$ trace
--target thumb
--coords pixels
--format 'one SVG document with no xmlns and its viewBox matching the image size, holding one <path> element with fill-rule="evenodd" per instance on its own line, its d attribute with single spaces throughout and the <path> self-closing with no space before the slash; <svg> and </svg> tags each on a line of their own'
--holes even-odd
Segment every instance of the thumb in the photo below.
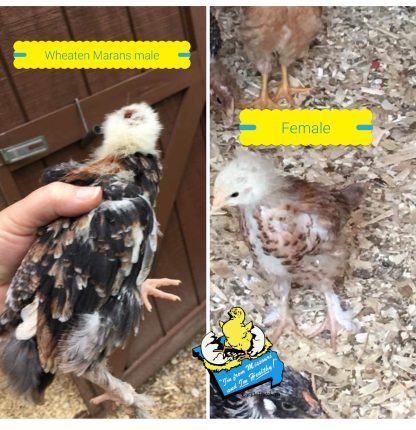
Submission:
<svg viewBox="0 0 416 430">
<path fill-rule="evenodd" d="M 36 190 L 23 199 L 7 208 L 0 213 L 0 218 L 6 222 L 10 232 L 20 235 L 31 235 L 35 233 L 38 228 L 45 225 L 62 216 L 68 217 L 80 215 L 89 211 L 98 206 L 102 199 L 102 191 L 100 187 L 81 187 L 59 182 L 54 182 Z"/>
</svg>

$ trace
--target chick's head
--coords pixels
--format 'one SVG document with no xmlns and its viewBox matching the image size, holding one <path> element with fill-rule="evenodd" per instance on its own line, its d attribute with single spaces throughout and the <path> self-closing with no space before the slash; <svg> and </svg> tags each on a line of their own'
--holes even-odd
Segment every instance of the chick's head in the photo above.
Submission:
<svg viewBox="0 0 416 430">
<path fill-rule="evenodd" d="M 211 108 L 216 112 L 222 112 L 228 121 L 232 123 L 237 102 L 239 98 L 239 94 L 237 85 L 234 79 L 222 63 L 218 61 L 211 61 L 210 70 L 210 94 Z"/>
<path fill-rule="evenodd" d="M 160 136 L 162 128 L 158 114 L 154 109 L 146 103 L 141 103 L 135 103 L 124 107 L 107 115 L 102 125 L 102 129 L 104 137 L 102 146 L 98 148 L 95 154 L 96 158 L 103 158 L 110 155 L 125 157 L 137 153 L 157 155 L 157 142 Z"/>
<path fill-rule="evenodd" d="M 233 307 L 228 313 L 231 319 L 234 319 L 244 321 L 245 317 L 245 314 L 243 309 L 238 307 Z"/>
<path fill-rule="evenodd" d="M 328 418 L 322 407 L 313 390 L 310 381 L 290 367 L 286 367 L 284 371 L 282 381 L 278 386 L 271 388 L 269 384 L 263 384 L 258 386 L 243 393 L 248 400 L 263 418 Z"/>
<path fill-rule="evenodd" d="M 212 212 L 214 213 L 224 207 L 253 205 L 259 202 L 270 190 L 270 185 L 275 175 L 275 170 L 272 161 L 266 158 L 257 155 L 242 149 L 236 152 L 237 157 L 224 167 L 217 176 L 214 185 Z"/>
</svg>

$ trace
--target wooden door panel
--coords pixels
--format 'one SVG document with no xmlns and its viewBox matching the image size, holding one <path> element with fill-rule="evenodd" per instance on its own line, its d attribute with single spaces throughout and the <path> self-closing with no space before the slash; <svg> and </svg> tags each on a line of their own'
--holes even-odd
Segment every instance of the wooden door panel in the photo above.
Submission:
<svg viewBox="0 0 416 430">
<path fill-rule="evenodd" d="M 165 290 L 181 296 L 181 302 L 172 302 L 161 300 L 156 301 L 155 306 L 160 317 L 165 333 L 178 321 L 197 305 L 197 298 L 195 293 L 193 281 L 181 232 L 176 211 L 173 211 L 167 228 L 164 234 L 162 245 L 157 257 L 150 277 L 159 278 L 165 277 L 173 279 L 180 279 L 183 284 L 179 287 L 172 287 Z"/>
<path fill-rule="evenodd" d="M 185 38 L 181 16 L 181 12 L 179 7 L 162 7 L 157 6 L 153 7 L 130 7 L 129 9 L 135 34 L 138 40 L 153 40 L 157 41 L 172 40 L 184 40 Z"/>
<path fill-rule="evenodd" d="M 79 144 L 75 143 L 64 148 L 48 156 L 43 159 L 46 166 L 52 166 L 69 160 L 80 161 L 84 161 L 90 157 L 94 150 L 101 142 L 101 138 L 97 137 L 94 144 L 88 145 L 87 147 L 81 148 Z"/>
<path fill-rule="evenodd" d="M 6 74 L 5 69 L 0 60 L 0 99 L 1 100 L 0 107 L 0 133 L 1 133 L 24 122 L 25 120 L 24 115 L 19 105 L 18 100 L 13 90 L 13 83 Z M 0 59 L 3 58 L 4 54 L 0 48 Z"/>
<path fill-rule="evenodd" d="M 64 12 L 67 18 L 67 22 L 70 29 L 71 35 L 74 40 L 98 41 L 115 40 L 121 41 L 134 40 L 134 35 L 130 24 L 130 20 L 127 8 L 121 7 L 64 7 Z M 137 69 L 128 70 L 114 69 L 104 70 L 85 70 L 84 73 L 87 81 L 89 92 L 93 94 L 138 74 L 142 72 Z M 129 100 L 126 99 L 126 105 Z"/>
<path fill-rule="evenodd" d="M 23 167 L 17 171 L 13 172 L 13 177 L 16 183 L 22 197 L 27 195 L 36 189 L 41 185 L 40 181 L 41 175 L 45 167 L 43 160 L 41 160 L 24 167 Z"/>
<path fill-rule="evenodd" d="M 201 126 L 197 131 L 195 138 L 177 197 L 176 206 L 178 211 L 179 221 L 184 237 L 187 251 L 193 276 L 196 286 L 199 302 L 205 299 L 206 291 L 206 272 L 205 268 L 206 256 L 206 237 L 205 228 L 206 224 L 205 181 L 206 174 L 205 157 L 205 135 Z"/>
<path fill-rule="evenodd" d="M 19 97 L 29 119 L 34 119 L 70 103 L 77 97 L 82 98 L 88 95 L 81 71 L 77 70 L 36 70 L 36 80 L 32 70 L 18 70 L 13 67 L 13 43 L 18 40 L 70 40 L 70 36 L 61 8 L 57 7 L 24 7 L 20 8 L 11 7 L 3 8 L 0 17 L 0 39 L 2 43 L 5 60 L 9 71 L 15 83 Z"/>
</svg>

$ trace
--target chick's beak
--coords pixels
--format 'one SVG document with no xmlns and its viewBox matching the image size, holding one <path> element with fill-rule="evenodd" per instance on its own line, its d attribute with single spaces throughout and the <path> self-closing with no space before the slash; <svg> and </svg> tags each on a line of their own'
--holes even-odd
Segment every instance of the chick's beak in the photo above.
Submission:
<svg viewBox="0 0 416 430">
<path fill-rule="evenodd" d="M 310 412 L 317 418 L 325 419 L 330 417 L 328 417 L 328 416 L 322 408 L 320 404 L 309 392 L 305 390 L 305 391 L 301 392 L 304 399 L 308 404 L 310 407 Z"/>
<path fill-rule="evenodd" d="M 225 206 L 226 202 L 226 196 L 223 194 L 215 194 L 214 197 L 211 208 L 211 215 L 214 215 L 219 214 L 221 209 Z"/>
</svg>

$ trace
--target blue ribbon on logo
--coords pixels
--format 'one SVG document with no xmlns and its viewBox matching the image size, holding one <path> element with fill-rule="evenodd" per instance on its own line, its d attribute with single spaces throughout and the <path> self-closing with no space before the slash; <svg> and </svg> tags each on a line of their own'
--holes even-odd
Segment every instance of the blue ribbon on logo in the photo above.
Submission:
<svg viewBox="0 0 416 430">
<path fill-rule="evenodd" d="M 267 381 L 271 379 L 271 388 L 281 383 L 284 365 L 275 351 L 270 350 L 257 358 L 243 359 L 240 365 L 229 370 L 222 370 L 214 372 L 209 370 L 210 374 L 214 378 L 224 397 L 231 395 Z M 193 348 L 193 356 L 203 360 L 204 358 L 200 346 Z"/>
</svg>

